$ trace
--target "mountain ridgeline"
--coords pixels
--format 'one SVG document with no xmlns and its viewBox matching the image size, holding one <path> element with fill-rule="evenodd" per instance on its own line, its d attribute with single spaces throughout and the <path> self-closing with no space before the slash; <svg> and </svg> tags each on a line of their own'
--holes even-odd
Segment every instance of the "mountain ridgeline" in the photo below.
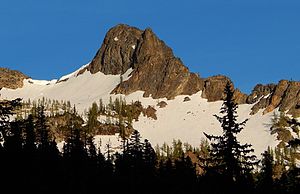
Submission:
<svg viewBox="0 0 300 194">
<path fill-rule="evenodd" d="M 133 70 L 129 79 L 120 82 L 111 92 L 113 94 L 121 93 L 126 95 L 140 90 L 144 92 L 144 97 L 151 97 L 155 99 L 162 98 L 172 99 L 179 95 L 192 95 L 202 90 L 202 97 L 211 102 L 225 99 L 224 89 L 227 82 L 233 84 L 228 77 L 220 75 L 204 78 L 194 73 L 191 73 L 179 58 L 174 56 L 172 49 L 156 36 L 150 28 L 143 30 L 123 24 L 120 24 L 110 29 L 106 35 L 100 48 L 97 52 L 91 63 L 77 73 L 78 77 L 86 71 L 93 73 L 101 72 L 107 75 L 117 75 L 125 73 L 129 69 Z M 254 104 L 252 108 L 251 114 L 256 114 L 261 108 L 265 114 L 272 111 L 277 108 L 281 111 L 286 111 L 296 117 L 300 117 L 300 82 L 283 80 L 277 84 L 256 85 L 250 95 L 244 94 L 237 89 L 234 90 L 234 99 L 239 104 Z M 28 77 L 20 73 L 15 74 L 15 71 L 9 71 L 5 69 L 1 69 L 0 74 L 0 88 L 4 87 L 14 89 L 22 87 L 22 80 Z"/>
</svg>

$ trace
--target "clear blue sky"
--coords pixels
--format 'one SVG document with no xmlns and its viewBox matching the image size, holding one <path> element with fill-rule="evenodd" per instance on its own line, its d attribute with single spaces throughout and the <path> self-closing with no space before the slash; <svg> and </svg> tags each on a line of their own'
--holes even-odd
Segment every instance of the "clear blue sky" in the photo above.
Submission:
<svg viewBox="0 0 300 194">
<path fill-rule="evenodd" d="M 100 46 L 107 30 L 120 22 L 141 28 L 151 27 L 156 34 L 172 48 L 176 56 L 181 58 L 191 71 L 198 72 L 203 77 L 219 74 L 227 75 L 234 81 L 235 85 L 244 92 L 249 93 L 256 83 L 275 83 L 282 79 L 300 80 L 300 1 L 292 0 L 157 0 L 146 1 L 135 0 L 39 0 L 0 0 L 0 66 L 19 70 L 36 79 L 54 79 L 71 72 L 90 61 Z"/>
</svg>

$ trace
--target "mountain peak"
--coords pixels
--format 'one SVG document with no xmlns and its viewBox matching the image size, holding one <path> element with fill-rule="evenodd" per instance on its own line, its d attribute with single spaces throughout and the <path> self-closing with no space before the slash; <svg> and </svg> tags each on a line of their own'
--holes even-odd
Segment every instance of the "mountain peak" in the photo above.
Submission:
<svg viewBox="0 0 300 194">
<path fill-rule="evenodd" d="M 182 94 L 186 94 L 190 95 L 195 93 L 200 90 L 203 84 L 199 77 L 194 74 L 189 72 L 188 68 L 184 66 L 180 59 L 174 56 L 172 49 L 169 47 L 155 35 L 151 28 L 147 28 L 143 30 L 123 24 L 119 24 L 108 31 L 100 48 L 90 64 L 90 65 L 85 68 L 93 74 L 99 72 L 116 75 L 125 73 L 128 69 L 133 68 L 132 76 L 127 80 L 117 86 L 111 93 L 119 93 L 128 94 L 140 90 L 145 91 L 145 96 L 151 96 L 154 98 L 161 98 L 165 97 L 169 98 L 173 98 L 178 95 Z"/>
<path fill-rule="evenodd" d="M 90 64 L 87 68 L 87 70 L 94 74 L 100 71 L 105 74 L 112 74 L 114 75 L 123 73 L 127 71 L 128 69 L 133 67 L 134 61 L 133 56 L 139 40 L 141 39 L 143 31 L 133 27 L 123 24 L 119 24 L 108 31 L 99 50 L 97 52 L 94 58 Z"/>
</svg>

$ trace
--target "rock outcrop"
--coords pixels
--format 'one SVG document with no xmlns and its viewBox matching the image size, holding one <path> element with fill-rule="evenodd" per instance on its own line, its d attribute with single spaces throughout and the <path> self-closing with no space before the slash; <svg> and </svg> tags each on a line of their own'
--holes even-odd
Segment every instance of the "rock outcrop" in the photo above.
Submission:
<svg viewBox="0 0 300 194">
<path fill-rule="evenodd" d="M 105 37 L 103 44 L 90 65 L 86 68 L 93 73 L 100 71 L 106 74 L 118 74 L 126 72 L 130 68 L 134 69 L 129 79 L 119 84 L 111 93 L 117 93 L 128 94 L 140 90 L 145 91 L 144 97 L 162 98 L 164 97 L 171 99 L 178 95 L 184 94 L 189 95 L 193 94 L 199 91 L 203 88 L 203 82 L 195 73 L 190 73 L 187 67 L 183 65 L 180 59 L 174 56 L 171 48 L 170 48 L 154 34 L 150 28 L 148 28 L 143 31 L 136 28 L 125 25 L 118 25 L 110 30 Z"/>
<path fill-rule="evenodd" d="M 172 99 L 178 95 L 191 95 L 202 90 L 202 96 L 210 101 L 224 100 L 224 89 L 227 82 L 231 82 L 230 79 L 224 76 L 215 76 L 204 79 L 195 74 L 190 72 L 180 59 L 174 56 L 172 49 L 168 47 L 165 43 L 156 36 L 150 28 L 145 29 L 144 31 L 124 24 L 120 24 L 110 29 L 106 35 L 101 47 L 92 61 L 82 72 L 87 70 L 93 73 L 101 72 L 105 74 L 122 74 L 132 67 L 133 71 L 129 79 L 119 84 L 111 93 L 121 93 L 126 95 L 139 90 L 144 91 L 144 97 L 163 98 Z M 235 98 L 237 103 L 246 103 L 247 95 L 243 94 L 239 90 L 235 90 Z"/>
<path fill-rule="evenodd" d="M 299 107 L 300 103 L 300 82 L 291 81 L 285 80 L 281 80 L 277 85 L 273 84 L 263 85 L 260 84 L 255 87 L 251 95 L 248 96 L 247 101 L 250 104 L 255 103 L 252 109 L 252 114 L 257 113 L 259 109 L 264 109 L 263 113 L 265 114 L 272 111 L 277 108 L 279 108 L 279 111 L 286 111 L 296 117 L 300 117 L 300 111 Z"/>
<path fill-rule="evenodd" d="M 140 90 L 144 91 L 144 97 L 163 98 L 172 99 L 178 95 L 189 95 L 194 94 L 199 91 L 202 91 L 202 97 L 207 99 L 210 102 L 221 100 L 225 98 L 224 89 L 227 82 L 233 84 L 229 78 L 225 76 L 219 75 L 206 78 L 201 78 L 195 74 L 190 72 L 180 59 L 174 56 L 172 49 L 156 36 L 150 28 L 142 30 L 122 24 L 116 26 L 109 30 L 105 38 L 101 47 L 89 66 L 84 69 L 94 73 L 101 71 L 105 74 L 121 74 L 132 68 L 133 70 L 129 79 L 119 84 L 111 93 L 117 93 L 128 94 Z M 249 96 L 236 89 L 234 92 L 234 99 L 239 104 L 249 103 L 253 105 L 251 114 L 255 114 L 262 108 L 264 114 L 272 111 L 277 108 L 281 111 L 287 111 L 295 116 L 300 116 L 300 82 L 283 80 L 276 84 L 270 84 L 266 85 L 258 84 Z"/>
<path fill-rule="evenodd" d="M 23 80 L 28 78 L 29 77 L 20 72 L 15 70 L 11 70 L 6 68 L 1 68 L 0 66 L 0 88 L 6 87 L 5 88 L 15 89 L 23 87 Z"/>
<path fill-rule="evenodd" d="M 100 71 L 105 74 L 111 74 L 115 75 L 125 73 L 129 68 L 133 68 L 135 63 L 135 57 L 134 55 L 138 45 L 142 38 L 143 31 L 136 28 L 121 24 L 109 30 L 106 35 L 100 49 L 98 51 L 89 66 L 84 69 L 87 70 L 94 74 Z"/>
</svg>

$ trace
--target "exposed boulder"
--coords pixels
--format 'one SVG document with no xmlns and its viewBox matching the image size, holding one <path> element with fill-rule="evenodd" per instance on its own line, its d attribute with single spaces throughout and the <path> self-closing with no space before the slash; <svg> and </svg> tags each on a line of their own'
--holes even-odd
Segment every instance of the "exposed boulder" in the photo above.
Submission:
<svg viewBox="0 0 300 194">
<path fill-rule="evenodd" d="M 149 118 L 154 118 L 152 119 L 157 120 L 156 112 L 157 110 L 153 107 L 149 105 L 146 109 L 145 107 L 142 112 L 143 112 L 143 115 L 148 117 Z"/>
<path fill-rule="evenodd" d="M 0 66 L 0 88 L 4 88 L 3 87 L 11 89 L 15 89 L 23 87 L 23 80 L 29 78 L 29 77 L 20 72 L 15 70 L 11 70 L 7 68 L 1 68 Z"/>
<path fill-rule="evenodd" d="M 191 100 L 188 96 L 184 98 L 183 102 L 186 102 Z"/>
<path fill-rule="evenodd" d="M 161 101 L 156 105 L 160 108 L 163 108 L 167 106 L 167 103 L 165 101 Z"/>
</svg>

